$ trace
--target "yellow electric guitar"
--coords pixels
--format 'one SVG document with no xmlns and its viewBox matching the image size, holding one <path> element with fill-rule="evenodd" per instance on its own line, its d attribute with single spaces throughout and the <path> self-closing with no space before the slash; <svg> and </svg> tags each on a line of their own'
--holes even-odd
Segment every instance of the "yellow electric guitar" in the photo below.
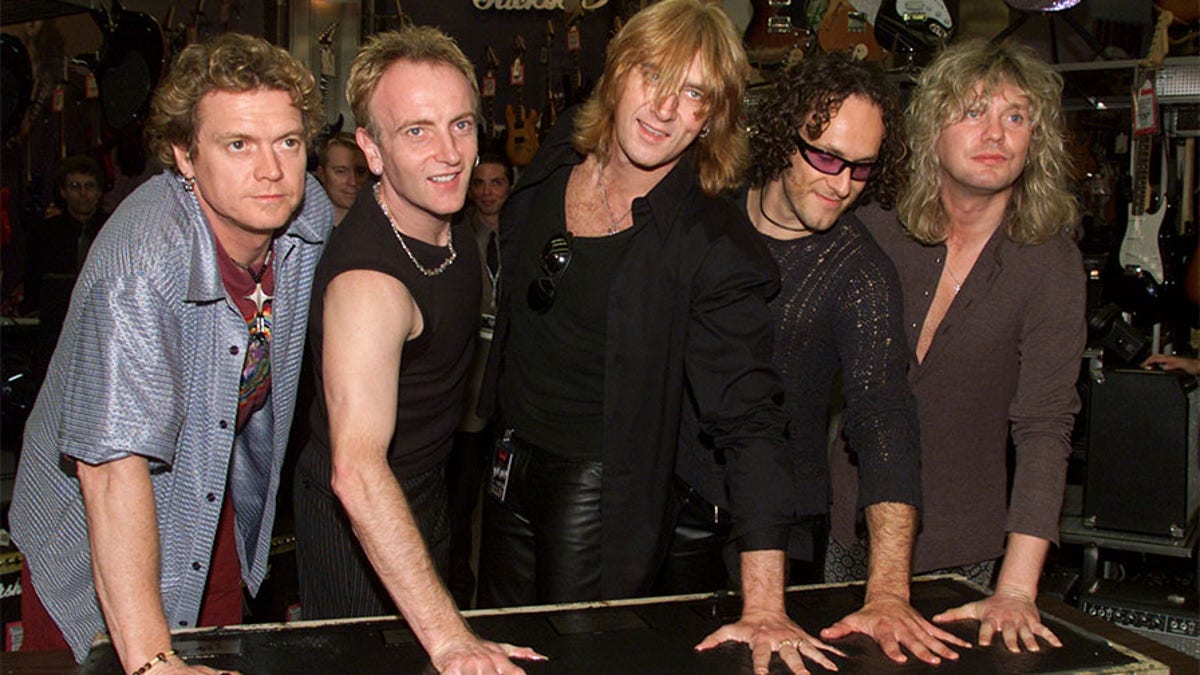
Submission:
<svg viewBox="0 0 1200 675">
<path fill-rule="evenodd" d="M 514 166 L 521 167 L 528 165 L 536 154 L 539 146 L 536 128 L 538 116 L 537 109 L 525 108 L 523 90 L 525 79 L 525 71 L 522 59 L 526 50 L 523 38 L 519 34 L 516 38 L 516 52 L 510 70 L 510 85 L 513 86 L 515 103 L 506 104 L 505 111 L 507 134 L 505 144 L 505 151 L 509 160 Z"/>
</svg>

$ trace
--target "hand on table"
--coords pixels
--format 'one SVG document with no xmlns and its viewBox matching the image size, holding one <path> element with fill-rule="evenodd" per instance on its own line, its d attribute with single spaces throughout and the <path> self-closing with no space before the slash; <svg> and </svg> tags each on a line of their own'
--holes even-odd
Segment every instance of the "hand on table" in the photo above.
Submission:
<svg viewBox="0 0 1200 675">
<path fill-rule="evenodd" d="M 1029 651 L 1036 652 L 1041 649 L 1036 637 L 1040 637 L 1052 646 L 1061 647 L 1062 643 L 1052 631 L 1042 623 L 1040 614 L 1033 597 L 1026 593 L 998 586 L 994 594 L 987 598 L 960 606 L 932 617 L 935 622 L 942 623 L 965 619 L 974 619 L 980 621 L 978 644 L 985 647 L 990 645 L 996 633 L 1000 634 L 1009 652 L 1020 653 L 1022 645 Z"/>
<path fill-rule="evenodd" d="M 835 640 L 853 633 L 861 633 L 873 639 L 890 659 L 903 664 L 908 660 L 902 648 L 906 649 L 922 661 L 935 665 L 941 663 L 941 658 L 958 659 L 958 654 L 947 643 L 969 649 L 971 644 L 932 624 L 922 616 L 903 598 L 891 594 L 868 601 L 860 609 L 821 631 L 820 636 L 825 639 Z"/>
<path fill-rule="evenodd" d="M 738 622 L 724 626 L 708 636 L 696 646 L 696 650 L 701 651 L 713 648 L 728 640 L 746 643 L 751 647 L 754 672 L 758 675 L 764 675 L 769 672 L 770 659 L 773 652 L 778 652 L 781 658 L 795 675 L 806 675 L 810 672 L 805 667 L 801 655 L 808 657 L 828 670 L 837 671 L 837 666 L 822 650 L 845 657 L 843 652 L 811 636 L 790 620 L 784 612 L 769 612 L 765 611 L 743 615 Z"/>
<path fill-rule="evenodd" d="M 470 675 L 523 675 L 525 671 L 513 663 L 510 659 L 546 660 L 546 657 L 527 647 L 521 647 L 505 643 L 495 643 L 471 635 L 448 644 L 430 654 L 431 661 L 439 673 Z"/>
</svg>

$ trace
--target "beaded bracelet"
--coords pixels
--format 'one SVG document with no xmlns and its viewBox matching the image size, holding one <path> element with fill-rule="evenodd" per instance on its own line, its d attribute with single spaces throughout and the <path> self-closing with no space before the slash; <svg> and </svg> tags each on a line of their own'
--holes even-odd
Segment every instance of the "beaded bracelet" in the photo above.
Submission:
<svg viewBox="0 0 1200 675">
<path fill-rule="evenodd" d="M 161 663 L 167 663 L 169 657 L 176 656 L 177 653 L 174 649 L 156 654 L 153 658 L 131 673 L 131 675 L 143 675 L 148 672 Z"/>
</svg>

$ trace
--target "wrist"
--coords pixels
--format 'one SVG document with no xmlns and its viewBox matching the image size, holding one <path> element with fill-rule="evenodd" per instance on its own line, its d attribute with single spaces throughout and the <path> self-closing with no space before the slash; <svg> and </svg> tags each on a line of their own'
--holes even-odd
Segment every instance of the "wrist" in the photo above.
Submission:
<svg viewBox="0 0 1200 675">
<path fill-rule="evenodd" d="M 1003 597 L 1034 603 L 1037 593 L 1036 588 L 1029 588 L 1024 585 L 1007 582 L 999 582 L 994 591 L 993 595 Z"/>
<path fill-rule="evenodd" d="M 159 667 L 170 663 L 172 659 L 178 659 L 177 654 L 175 650 L 167 650 L 162 652 L 157 653 L 143 664 L 131 671 L 130 675 L 146 675 L 154 671 Z"/>
</svg>

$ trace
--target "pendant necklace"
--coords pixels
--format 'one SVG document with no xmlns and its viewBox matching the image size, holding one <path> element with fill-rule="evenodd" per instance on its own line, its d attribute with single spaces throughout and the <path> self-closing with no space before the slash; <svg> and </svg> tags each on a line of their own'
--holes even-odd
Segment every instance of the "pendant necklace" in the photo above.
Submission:
<svg viewBox="0 0 1200 675">
<path fill-rule="evenodd" d="M 426 277 L 437 276 L 444 272 L 456 259 L 456 252 L 453 245 L 453 234 L 450 235 L 447 247 L 449 251 L 449 256 L 435 268 L 431 269 L 422 266 L 407 246 L 398 224 L 391 215 L 381 195 L 380 188 L 380 183 L 376 183 L 373 189 L 374 196 L 383 213 L 388 220 L 392 229 L 404 252 L 417 269 Z"/>
<path fill-rule="evenodd" d="M 266 321 L 264 311 L 265 304 L 272 300 L 273 296 L 265 294 L 262 285 L 262 280 L 271 262 L 273 251 L 273 239 L 270 244 L 264 261 L 256 273 L 250 265 L 246 265 L 230 258 L 236 266 L 246 271 L 255 284 L 255 290 L 244 298 L 255 303 L 256 309 L 254 330 L 260 335 L 266 335 Z"/>
<path fill-rule="evenodd" d="M 963 284 L 958 278 L 950 266 L 947 255 L 947 260 L 945 265 L 945 269 L 951 278 L 955 294 L 956 294 L 960 291 Z"/>
<path fill-rule="evenodd" d="M 612 210 L 610 206 L 602 168 L 599 175 L 603 205 L 605 209 L 606 215 L 610 220 L 608 228 L 606 230 L 606 235 L 613 235 L 621 231 L 620 223 L 631 213 L 632 207 L 632 200 L 629 207 L 618 218 L 612 219 Z"/>
</svg>

